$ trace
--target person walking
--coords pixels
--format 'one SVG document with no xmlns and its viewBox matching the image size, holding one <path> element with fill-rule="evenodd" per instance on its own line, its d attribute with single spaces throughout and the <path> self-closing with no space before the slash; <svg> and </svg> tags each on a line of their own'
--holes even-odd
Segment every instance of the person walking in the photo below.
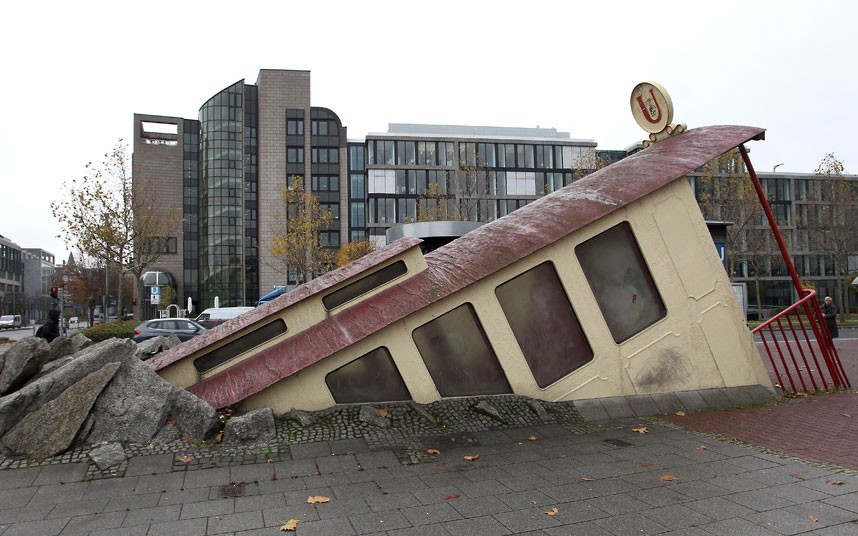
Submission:
<svg viewBox="0 0 858 536">
<path fill-rule="evenodd" d="M 833 303 L 831 296 L 825 296 L 822 310 L 829 332 L 832 338 L 838 338 L 839 336 L 838 328 L 836 320 L 837 312 L 836 306 Z"/>
<path fill-rule="evenodd" d="M 60 329 L 59 325 L 60 319 L 60 311 L 57 309 L 51 309 L 48 314 L 48 320 L 36 331 L 36 336 L 44 339 L 49 343 L 60 335 Z"/>
</svg>

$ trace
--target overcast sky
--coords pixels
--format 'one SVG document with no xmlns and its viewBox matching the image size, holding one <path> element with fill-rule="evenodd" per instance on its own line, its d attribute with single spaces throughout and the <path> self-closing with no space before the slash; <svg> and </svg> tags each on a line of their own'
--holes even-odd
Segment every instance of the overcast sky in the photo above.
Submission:
<svg viewBox="0 0 858 536">
<path fill-rule="evenodd" d="M 312 71 L 312 105 L 332 108 L 347 127 L 350 140 L 386 130 L 388 123 L 423 123 L 556 128 L 578 138 L 595 140 L 602 149 L 625 148 L 645 137 L 632 118 L 628 97 L 638 81 L 656 80 L 668 90 L 675 107 L 674 121 L 693 127 L 721 124 L 740 124 L 767 128 L 766 141 L 750 143 L 752 164 L 761 172 L 783 162 L 777 171 L 812 172 L 826 153 L 833 152 L 851 174 L 858 172 L 858 94 L 855 35 L 858 30 L 858 1 L 777 1 L 655 2 L 603 0 L 599 2 L 524 1 L 335 1 L 317 2 L 195 1 L 81 2 L 11 2 L 4 5 L 0 33 L 2 85 L 0 233 L 23 247 L 42 247 L 63 260 L 69 253 L 48 205 L 62 195 L 62 183 L 83 175 L 86 162 L 99 162 L 121 137 L 131 145 L 134 112 L 195 118 L 201 104 L 219 90 L 241 79 L 255 84 L 259 69 L 299 69 Z"/>
</svg>

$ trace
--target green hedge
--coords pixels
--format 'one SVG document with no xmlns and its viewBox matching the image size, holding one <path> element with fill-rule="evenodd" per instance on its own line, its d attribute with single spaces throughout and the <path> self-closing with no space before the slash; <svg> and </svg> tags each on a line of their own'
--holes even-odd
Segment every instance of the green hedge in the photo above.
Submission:
<svg viewBox="0 0 858 536">
<path fill-rule="evenodd" d="M 112 322 L 96 325 L 85 330 L 82 333 L 94 342 L 100 342 L 114 337 L 119 338 L 132 338 L 134 335 L 134 329 L 138 326 L 140 321 L 133 321 Z"/>
</svg>

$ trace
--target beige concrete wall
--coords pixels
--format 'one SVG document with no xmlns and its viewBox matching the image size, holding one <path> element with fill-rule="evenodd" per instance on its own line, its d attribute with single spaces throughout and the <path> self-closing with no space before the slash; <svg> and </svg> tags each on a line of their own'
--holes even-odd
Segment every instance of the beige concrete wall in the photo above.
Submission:
<svg viewBox="0 0 858 536">
<path fill-rule="evenodd" d="M 428 404 L 441 398 L 410 336 L 414 329 L 464 303 L 471 303 L 515 393 L 549 401 L 569 400 L 759 384 L 771 386 L 726 275 L 686 180 L 679 180 L 506 268 L 468 288 L 415 313 L 380 332 L 276 384 L 244 402 L 246 408 L 267 406 L 282 414 L 292 409 L 319 410 L 335 404 L 323 380 L 328 373 L 380 346 L 387 346 L 415 401 Z M 493 292 L 496 286 L 546 261 L 553 262 L 595 355 L 592 361 L 545 388 L 538 387 Z M 614 342 L 574 253 L 575 246 L 623 221 L 629 221 L 668 312 L 663 319 L 619 344 Z"/>
</svg>

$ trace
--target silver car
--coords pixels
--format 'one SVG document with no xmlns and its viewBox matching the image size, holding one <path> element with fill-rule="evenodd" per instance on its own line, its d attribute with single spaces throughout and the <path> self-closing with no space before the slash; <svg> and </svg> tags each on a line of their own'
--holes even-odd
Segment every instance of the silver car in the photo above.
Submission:
<svg viewBox="0 0 858 536">
<path fill-rule="evenodd" d="M 206 331 L 206 328 L 194 321 L 189 319 L 173 318 L 165 319 L 154 319 L 146 321 L 139 325 L 134 331 L 135 335 L 132 339 L 136 342 L 140 342 L 154 337 L 176 335 L 181 341 L 185 341 Z"/>
</svg>

